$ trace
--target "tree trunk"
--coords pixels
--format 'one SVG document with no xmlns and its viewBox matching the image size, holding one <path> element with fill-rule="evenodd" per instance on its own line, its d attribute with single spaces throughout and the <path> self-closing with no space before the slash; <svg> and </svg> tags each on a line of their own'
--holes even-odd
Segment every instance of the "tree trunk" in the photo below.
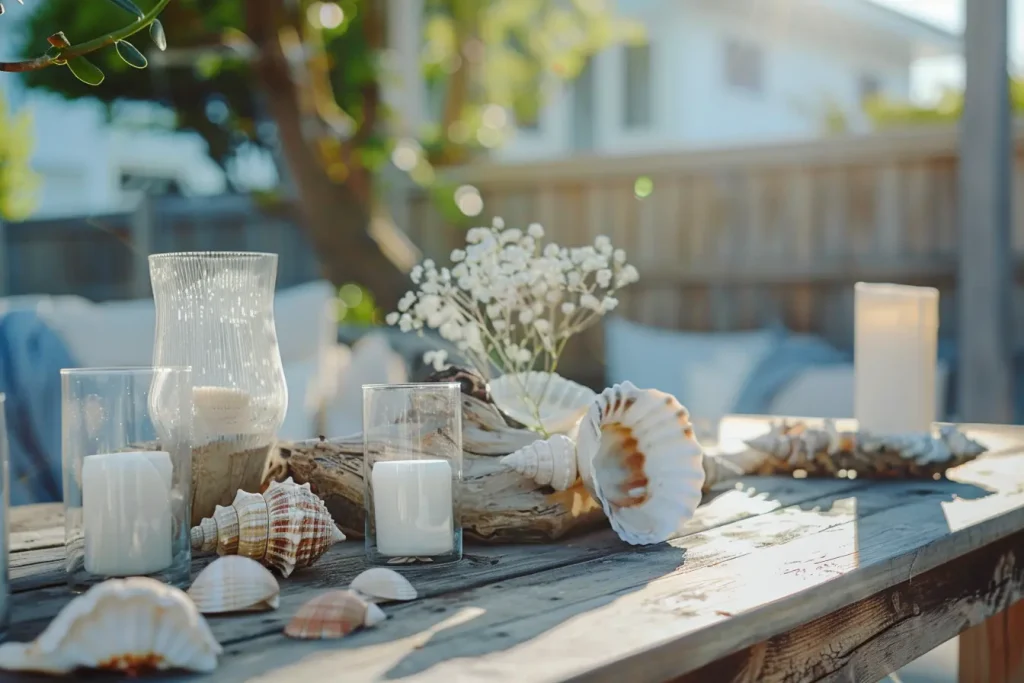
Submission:
<svg viewBox="0 0 1024 683">
<path fill-rule="evenodd" d="M 369 288 L 382 308 L 390 311 L 409 287 L 405 273 L 389 257 L 369 232 L 373 191 L 371 175 L 363 169 L 350 166 L 345 182 L 335 182 L 325 170 L 316 150 L 307 137 L 310 121 L 303 111 L 300 92 L 280 40 L 279 27 L 285 15 L 282 0 L 246 0 L 247 32 L 258 48 L 258 57 L 253 66 L 262 89 L 267 95 L 267 109 L 277 126 L 281 149 L 292 176 L 300 203 L 304 226 L 327 278 L 336 284 L 355 281 Z"/>
</svg>

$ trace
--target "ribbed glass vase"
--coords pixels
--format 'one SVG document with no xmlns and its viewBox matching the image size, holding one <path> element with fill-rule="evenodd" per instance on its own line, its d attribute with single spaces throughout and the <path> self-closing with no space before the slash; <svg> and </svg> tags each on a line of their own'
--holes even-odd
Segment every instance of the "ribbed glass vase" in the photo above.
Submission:
<svg viewBox="0 0 1024 683">
<path fill-rule="evenodd" d="M 229 505 L 239 489 L 258 492 L 265 463 L 287 410 L 287 389 L 278 345 L 273 308 L 278 255 L 241 252 L 189 252 L 150 255 L 149 259 L 156 314 L 154 365 L 192 367 L 194 419 L 192 510 L 192 525 L 213 514 L 216 505 Z"/>
</svg>

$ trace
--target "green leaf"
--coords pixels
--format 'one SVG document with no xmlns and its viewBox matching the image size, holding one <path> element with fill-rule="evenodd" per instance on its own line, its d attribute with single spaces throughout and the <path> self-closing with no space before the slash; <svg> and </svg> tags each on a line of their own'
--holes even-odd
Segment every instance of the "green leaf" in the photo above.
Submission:
<svg viewBox="0 0 1024 683">
<path fill-rule="evenodd" d="M 144 12 L 130 0 L 110 0 L 111 2 L 127 12 L 135 15 L 140 18 L 144 16 Z"/>
<path fill-rule="evenodd" d="M 84 83 L 93 86 L 98 86 L 104 81 L 104 73 L 96 66 L 84 57 L 77 57 L 72 59 L 68 60 L 67 66 L 78 79 Z"/>
<path fill-rule="evenodd" d="M 115 45 L 118 55 L 129 65 L 138 69 L 143 69 L 147 67 L 148 62 L 145 56 L 133 45 L 127 41 L 116 41 Z"/>
<path fill-rule="evenodd" d="M 165 51 L 167 47 L 167 42 L 165 33 L 162 25 L 159 20 L 154 20 L 150 26 L 150 34 L 153 41 L 161 51 Z"/>
</svg>

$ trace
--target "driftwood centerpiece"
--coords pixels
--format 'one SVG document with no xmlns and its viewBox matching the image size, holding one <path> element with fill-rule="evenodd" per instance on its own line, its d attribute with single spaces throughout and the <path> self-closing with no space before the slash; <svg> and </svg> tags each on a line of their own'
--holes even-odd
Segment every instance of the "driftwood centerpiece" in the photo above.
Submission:
<svg viewBox="0 0 1024 683">
<path fill-rule="evenodd" d="M 474 541 L 499 543 L 545 542 L 608 524 L 600 506 L 579 484 L 566 491 L 555 491 L 515 472 L 500 463 L 500 458 L 539 439 L 538 434 L 508 421 L 488 399 L 486 388 L 477 376 L 458 370 L 435 375 L 431 380 L 444 381 L 460 380 L 463 387 L 463 488 L 460 495 L 460 510 L 465 535 Z M 347 437 L 280 444 L 270 459 L 264 485 L 291 477 L 298 483 L 307 483 L 324 500 L 336 523 L 347 536 L 363 537 L 365 515 L 363 496 L 363 442 L 361 433 Z"/>
</svg>

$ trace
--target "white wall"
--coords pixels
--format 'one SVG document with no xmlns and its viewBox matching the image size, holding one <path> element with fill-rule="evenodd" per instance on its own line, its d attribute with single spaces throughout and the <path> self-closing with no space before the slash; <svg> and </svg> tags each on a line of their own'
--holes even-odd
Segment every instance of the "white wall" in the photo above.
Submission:
<svg viewBox="0 0 1024 683">
<path fill-rule="evenodd" d="M 625 83 L 624 49 L 613 47 L 595 56 L 594 153 L 621 154 L 710 146 L 737 145 L 818 136 L 822 131 L 826 103 L 832 99 L 845 110 L 856 130 L 866 126 L 859 102 L 860 76 L 870 74 L 880 81 L 883 92 L 896 97 L 909 96 L 910 52 L 891 40 L 873 42 L 863 30 L 859 40 L 844 47 L 839 40 L 818 38 L 812 31 L 769 30 L 753 16 L 722 13 L 713 4 L 662 2 L 655 0 L 620 0 L 618 12 L 645 23 L 652 50 L 652 123 L 646 130 L 626 130 L 623 124 Z M 494 156 L 502 160 L 546 159 L 576 153 L 572 148 L 573 83 L 556 90 L 541 113 L 539 131 L 521 131 Z M 724 66 L 725 43 L 729 37 L 752 41 L 764 49 L 764 84 L 760 94 L 735 89 L 725 81 Z"/>
</svg>

